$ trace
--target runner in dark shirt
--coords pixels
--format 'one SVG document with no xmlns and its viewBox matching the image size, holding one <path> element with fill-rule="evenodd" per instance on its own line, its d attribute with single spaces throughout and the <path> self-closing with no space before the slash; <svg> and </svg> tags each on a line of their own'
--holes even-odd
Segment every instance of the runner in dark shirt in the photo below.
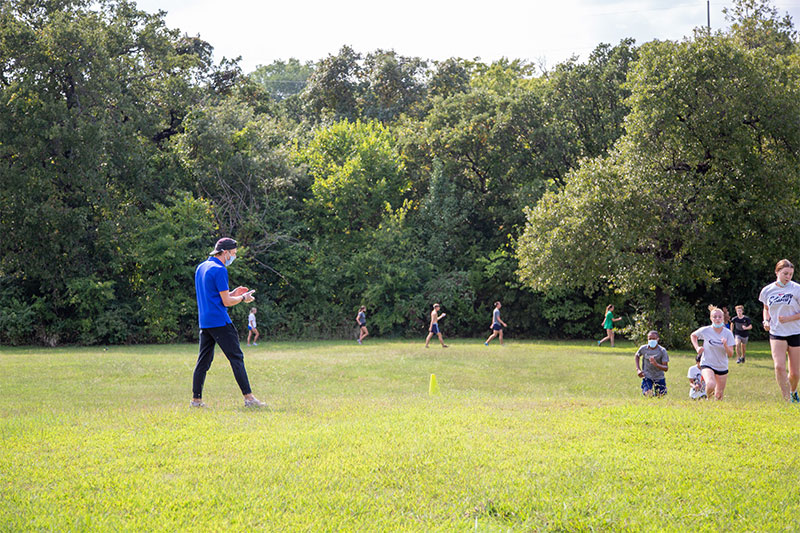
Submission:
<svg viewBox="0 0 800 533">
<path fill-rule="evenodd" d="M 752 323 L 750 318 L 743 313 L 743 306 L 738 304 L 735 308 L 737 315 L 731 319 L 731 326 L 734 334 L 735 342 L 735 351 L 737 355 L 737 363 L 741 364 L 745 362 L 746 347 L 750 331 L 752 328 Z"/>
</svg>

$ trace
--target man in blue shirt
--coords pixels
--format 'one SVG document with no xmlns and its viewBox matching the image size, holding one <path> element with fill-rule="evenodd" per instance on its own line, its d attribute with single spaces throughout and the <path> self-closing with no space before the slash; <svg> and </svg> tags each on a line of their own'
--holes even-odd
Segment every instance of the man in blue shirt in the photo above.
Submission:
<svg viewBox="0 0 800 533">
<path fill-rule="evenodd" d="M 267 405 L 253 396 L 244 363 L 244 358 L 240 346 L 238 333 L 226 309 L 242 302 L 254 302 L 253 292 L 241 286 L 229 292 L 227 267 L 236 259 L 237 247 L 236 241 L 230 238 L 221 238 L 216 244 L 209 258 L 197 267 L 195 277 L 195 285 L 200 327 L 199 354 L 193 377 L 193 398 L 190 405 L 194 407 L 205 407 L 202 398 L 202 391 L 207 372 L 213 360 L 215 344 L 218 344 L 230 362 L 236 380 L 244 396 L 245 407 L 263 407 Z"/>
</svg>

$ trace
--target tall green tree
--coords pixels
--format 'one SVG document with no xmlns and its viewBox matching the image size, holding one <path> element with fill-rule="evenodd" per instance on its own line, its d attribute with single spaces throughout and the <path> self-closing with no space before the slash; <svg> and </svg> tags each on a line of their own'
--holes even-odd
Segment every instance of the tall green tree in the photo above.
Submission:
<svg viewBox="0 0 800 533">
<path fill-rule="evenodd" d="M 552 119 L 562 125 L 561 129 L 568 137 L 563 140 L 571 149 L 562 150 L 563 166 L 571 168 L 577 164 L 578 159 L 605 155 L 624 132 L 624 119 L 630 111 L 625 101 L 631 93 L 625 83 L 630 69 L 638 56 L 633 39 L 624 39 L 617 45 L 600 44 L 591 53 L 584 64 L 573 58 L 558 65 L 547 75 L 547 83 L 543 86 Z"/>
<path fill-rule="evenodd" d="M 302 95 L 309 113 L 315 117 L 332 115 L 334 119 L 355 119 L 361 116 L 358 101 L 362 93 L 361 70 L 361 54 L 356 52 L 350 46 L 343 46 L 336 55 L 330 55 L 326 58 L 318 62 L 306 85 Z"/>
<path fill-rule="evenodd" d="M 6 2 L 0 5 L 0 218 L 3 252 L 0 262 L 0 275 L 21 286 L 29 297 L 39 296 L 45 304 L 35 320 L 38 340 L 51 343 L 76 339 L 76 333 L 83 328 L 74 321 L 97 318 L 112 311 L 127 276 L 119 249 L 128 242 L 121 233 L 130 218 L 159 199 L 180 180 L 165 145 L 180 130 L 183 117 L 199 92 L 197 81 L 206 77 L 211 49 L 164 26 L 163 14 L 149 15 L 127 1 L 48 0 Z M 84 301 L 95 296 L 100 285 L 107 306 L 86 307 Z"/>
<path fill-rule="evenodd" d="M 361 105 L 364 117 L 387 122 L 392 121 L 402 113 L 410 111 L 427 96 L 423 76 L 427 67 L 427 63 L 419 58 L 402 57 L 393 51 L 376 50 L 366 56 L 361 72 L 364 89 L 361 99 Z"/>
<path fill-rule="evenodd" d="M 654 41 L 642 47 L 640 57 L 629 78 L 631 114 L 626 118 L 626 132 L 610 155 L 590 161 L 571 174 L 563 191 L 547 193 L 527 214 L 529 221 L 519 243 L 520 276 L 526 284 L 541 291 L 560 286 L 621 292 L 641 301 L 650 321 L 663 328 L 678 326 L 684 334 L 687 324 L 677 324 L 672 309 L 697 288 L 705 290 L 744 264 L 771 262 L 790 243 L 799 243 L 800 233 L 789 222 L 799 215 L 800 181 L 798 162 L 800 142 L 797 63 L 788 64 L 761 51 L 745 49 L 726 36 L 702 37 L 680 43 Z"/>
<path fill-rule="evenodd" d="M 470 79 L 471 63 L 457 58 L 448 58 L 447 60 L 436 62 L 428 84 L 429 92 L 431 96 L 438 96 L 446 98 L 455 94 L 469 91 L 470 87 Z"/>
<path fill-rule="evenodd" d="M 793 25 L 791 17 L 788 13 L 781 17 L 777 8 L 773 6 L 769 0 L 735 0 L 730 7 L 724 7 L 723 12 L 726 18 L 731 24 L 730 33 L 739 44 L 748 49 L 762 49 L 770 55 L 787 54 L 793 52 L 797 43 L 797 33 Z"/>
<path fill-rule="evenodd" d="M 262 86 L 270 96 L 279 101 L 301 93 L 306 86 L 310 77 L 314 71 L 314 66 L 312 62 L 301 63 L 297 58 L 291 58 L 287 61 L 277 60 L 268 65 L 260 65 L 248 76 L 255 82 Z"/>
<path fill-rule="evenodd" d="M 375 228 L 379 225 L 385 214 L 402 207 L 409 184 L 395 138 L 387 128 L 376 122 L 358 122 L 340 122 L 318 130 L 308 144 L 297 151 L 295 159 L 299 164 L 303 164 L 312 178 L 311 190 L 314 195 L 306 201 L 314 214 L 312 223 L 320 233 L 331 238 Z"/>
</svg>

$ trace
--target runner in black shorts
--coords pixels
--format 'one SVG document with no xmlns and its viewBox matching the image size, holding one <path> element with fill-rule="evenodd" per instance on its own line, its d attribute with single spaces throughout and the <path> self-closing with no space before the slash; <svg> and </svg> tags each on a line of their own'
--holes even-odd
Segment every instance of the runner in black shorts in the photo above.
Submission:
<svg viewBox="0 0 800 533">
<path fill-rule="evenodd" d="M 759 299 L 763 306 L 762 312 L 764 329 L 770 333 L 770 344 L 776 379 L 784 399 L 796 403 L 800 403 L 800 397 L 797 390 L 800 374 L 800 285 L 792 281 L 794 266 L 790 261 L 783 259 L 777 263 L 775 270 L 777 280 L 762 289 Z M 788 377 L 787 374 L 787 358 L 788 360 Z"/>
<path fill-rule="evenodd" d="M 728 358 L 733 355 L 734 338 L 730 330 L 724 327 L 724 315 L 721 309 L 709 305 L 711 325 L 699 328 L 691 334 L 690 339 L 698 355 L 701 355 L 700 366 L 703 378 L 706 383 L 706 390 L 708 397 L 722 400 L 727 381 L 728 367 Z M 703 346 L 699 345 L 698 340 L 703 340 Z"/>
</svg>

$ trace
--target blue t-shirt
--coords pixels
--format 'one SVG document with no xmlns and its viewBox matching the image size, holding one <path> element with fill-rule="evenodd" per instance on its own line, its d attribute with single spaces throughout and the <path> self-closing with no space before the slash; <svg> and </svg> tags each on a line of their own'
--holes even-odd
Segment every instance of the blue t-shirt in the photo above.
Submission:
<svg viewBox="0 0 800 533">
<path fill-rule="evenodd" d="M 500 310 L 496 308 L 495 308 L 493 312 L 493 325 L 500 325 Z"/>
<path fill-rule="evenodd" d="M 223 304 L 220 292 L 229 290 L 227 269 L 220 260 L 215 257 L 209 257 L 209 259 L 199 265 L 196 270 L 195 283 L 200 328 L 210 328 L 224 326 L 232 322 L 228 314 L 227 308 Z"/>
<path fill-rule="evenodd" d="M 366 324 L 366 321 L 365 312 L 361 311 L 358 314 L 358 320 L 359 324 L 364 325 Z"/>
</svg>

